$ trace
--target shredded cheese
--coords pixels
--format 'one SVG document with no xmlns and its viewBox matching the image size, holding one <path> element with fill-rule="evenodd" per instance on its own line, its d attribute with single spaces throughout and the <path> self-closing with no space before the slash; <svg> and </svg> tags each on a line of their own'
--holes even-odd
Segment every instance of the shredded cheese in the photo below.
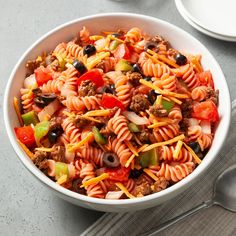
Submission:
<svg viewBox="0 0 236 236">
<path fill-rule="evenodd" d="M 110 52 L 100 52 L 102 53 L 98 53 L 95 58 L 95 59 L 90 62 L 87 63 L 86 66 L 88 70 L 92 69 L 93 68 L 105 58 L 105 57 L 109 57 L 110 56 Z"/>
<path fill-rule="evenodd" d="M 159 88 L 152 83 L 143 79 L 140 79 L 139 82 L 144 85 L 147 85 L 145 86 L 152 88 L 150 89 L 156 90 L 156 92 L 160 94 L 174 97 L 179 98 L 189 98 L 189 95 L 185 94 L 180 94 L 172 92 L 165 90 L 163 90 Z"/>
<path fill-rule="evenodd" d="M 201 163 L 201 160 L 191 148 L 185 143 L 183 143 L 187 150 L 192 154 L 194 158 L 198 165 L 199 164 Z"/>
<path fill-rule="evenodd" d="M 169 96 L 169 100 L 170 100 L 180 105 L 182 104 L 182 101 L 181 101 L 174 97 Z"/>
<path fill-rule="evenodd" d="M 158 60 L 158 59 L 151 55 L 147 53 L 146 54 L 154 63 L 164 65 L 166 64 L 162 62 Z"/>
<path fill-rule="evenodd" d="M 127 169 L 135 157 L 137 155 L 134 154 L 133 153 L 127 161 L 125 165 L 125 166 Z M 146 143 L 145 145 L 144 145 L 137 150 L 138 154 L 140 152 L 148 146 Z"/>
<path fill-rule="evenodd" d="M 85 116 L 106 116 L 110 114 L 111 112 L 112 111 L 108 109 L 106 110 L 98 110 L 88 111 L 88 112 L 83 115 Z"/>
<path fill-rule="evenodd" d="M 13 105 L 19 121 L 20 125 L 23 126 L 24 125 L 23 121 L 19 107 L 19 103 L 17 98 L 15 96 L 13 99 Z"/>
<path fill-rule="evenodd" d="M 177 144 L 173 153 L 173 157 L 175 160 L 178 159 L 179 154 L 181 150 L 183 143 L 183 141 L 179 140 L 177 143 Z"/>
<path fill-rule="evenodd" d="M 169 59 L 163 55 L 160 55 L 149 49 L 148 48 L 147 53 L 148 53 L 156 57 L 158 58 L 156 59 L 158 59 L 175 68 L 177 68 L 180 66 L 178 65 L 173 61 Z"/>
<path fill-rule="evenodd" d="M 124 41 L 112 35 L 110 36 L 112 40 L 115 40 L 121 43 L 126 43 Z"/>
<path fill-rule="evenodd" d="M 127 140 L 125 140 L 125 143 L 131 151 L 135 156 L 138 156 L 138 153 L 134 146 L 133 147 L 132 143 Z"/>
<path fill-rule="evenodd" d="M 66 182 L 67 182 L 67 178 L 68 180 L 67 175 L 63 175 L 57 180 L 57 184 L 61 185 L 62 184 Z"/>
<path fill-rule="evenodd" d="M 176 142 L 180 140 L 183 140 L 185 138 L 184 134 L 182 134 L 180 135 L 175 137 L 175 138 L 162 142 L 155 143 L 148 146 L 144 149 L 143 148 L 142 152 L 145 152 L 157 147 L 165 145 L 168 145 Z"/>
<path fill-rule="evenodd" d="M 70 113 L 66 111 L 63 111 L 63 114 L 71 118 L 75 118 L 76 115 L 74 113 Z"/>
<path fill-rule="evenodd" d="M 109 50 L 109 46 L 111 39 L 110 35 L 107 35 L 105 43 L 105 47 L 104 48 L 105 50 Z"/>
<path fill-rule="evenodd" d="M 53 148 L 49 148 L 41 147 L 39 148 L 35 148 L 35 150 L 40 151 L 47 152 L 51 152 L 55 149 Z"/>
<path fill-rule="evenodd" d="M 153 128 L 157 128 L 163 126 L 165 126 L 171 123 L 165 122 L 157 122 L 153 124 L 148 126 L 149 129 Z"/>
<path fill-rule="evenodd" d="M 132 198 L 136 198 L 130 193 L 129 192 L 125 186 L 121 183 L 115 183 L 118 188 L 122 191 L 123 191 L 126 196 L 131 199 Z"/>
<path fill-rule="evenodd" d="M 195 56 L 194 55 L 191 59 L 192 64 L 197 73 L 199 73 L 203 71 L 202 67 L 199 61 L 198 57 Z"/>
<path fill-rule="evenodd" d="M 162 95 L 158 95 L 160 96 L 157 96 L 157 98 L 155 102 L 155 105 L 161 105 L 162 101 L 162 97 L 163 99 Z"/>
<path fill-rule="evenodd" d="M 145 168 L 143 171 L 153 179 L 156 181 L 158 180 L 158 177 L 153 174 L 150 170 Z"/>
<path fill-rule="evenodd" d="M 92 178 L 84 182 L 83 185 L 80 186 L 81 188 L 86 187 L 93 184 L 97 184 L 101 181 L 105 179 L 109 178 L 109 174 L 108 173 L 104 173 L 100 175 L 100 176 Z"/>
<path fill-rule="evenodd" d="M 104 38 L 103 36 L 99 35 L 93 35 L 89 37 L 89 39 L 94 41 Z"/>
<path fill-rule="evenodd" d="M 27 148 L 25 144 L 23 144 L 18 138 L 17 141 L 20 145 L 26 154 L 28 155 L 31 160 L 33 160 L 34 156 L 34 154 Z"/>
<path fill-rule="evenodd" d="M 84 139 L 77 143 L 73 144 L 68 144 L 68 151 L 71 152 L 77 151 L 80 147 L 89 142 L 91 139 L 92 137 L 93 139 L 94 135 L 91 131 Z"/>
<path fill-rule="evenodd" d="M 83 115 L 81 116 L 79 117 L 81 117 L 88 120 L 93 121 L 97 123 L 103 123 L 99 120 L 95 119 L 95 118 Z"/>
</svg>

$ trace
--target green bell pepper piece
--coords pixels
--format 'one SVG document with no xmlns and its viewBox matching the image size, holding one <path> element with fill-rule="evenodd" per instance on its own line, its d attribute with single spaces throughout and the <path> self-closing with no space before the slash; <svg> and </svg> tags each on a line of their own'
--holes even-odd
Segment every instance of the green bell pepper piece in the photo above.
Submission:
<svg viewBox="0 0 236 236">
<path fill-rule="evenodd" d="M 146 168 L 150 166 L 157 165 L 159 160 L 158 154 L 156 148 L 152 149 L 144 153 L 139 156 L 140 164 L 142 168 Z"/>
<path fill-rule="evenodd" d="M 109 48 L 111 51 L 115 50 L 120 43 L 121 42 L 116 41 L 118 40 L 113 40 L 110 44 Z"/>
<path fill-rule="evenodd" d="M 137 133 L 135 132 L 140 132 L 139 128 L 136 124 L 132 123 L 130 123 L 129 122 L 128 127 L 131 132 Z"/>
<path fill-rule="evenodd" d="M 34 111 L 30 111 L 30 112 L 23 114 L 22 117 L 23 121 L 26 126 L 31 124 L 36 125 L 39 121 L 37 116 Z"/>
<path fill-rule="evenodd" d="M 162 99 L 162 102 L 161 102 L 164 109 L 168 111 L 166 112 L 170 112 L 170 111 L 173 107 L 175 103 L 173 101 L 169 101 Z"/>
<path fill-rule="evenodd" d="M 48 121 L 43 121 L 39 123 L 35 126 L 35 137 L 37 141 L 40 141 L 41 139 L 42 138 L 47 135 L 47 134 L 49 130 L 50 122 Z"/>
<path fill-rule="evenodd" d="M 115 70 L 118 71 L 125 71 L 125 72 L 133 70 L 132 69 L 132 67 L 129 63 L 129 62 L 123 59 L 119 60 L 119 61 L 115 66 Z"/>
<path fill-rule="evenodd" d="M 92 129 L 92 133 L 93 131 L 95 141 L 99 144 L 106 144 L 107 142 L 106 138 L 101 134 L 98 128 L 94 126 Z"/>
<path fill-rule="evenodd" d="M 61 176 L 66 175 L 68 179 L 69 175 L 69 171 L 68 166 L 66 163 L 59 162 L 56 162 L 55 165 L 55 179 L 58 180 Z"/>
</svg>

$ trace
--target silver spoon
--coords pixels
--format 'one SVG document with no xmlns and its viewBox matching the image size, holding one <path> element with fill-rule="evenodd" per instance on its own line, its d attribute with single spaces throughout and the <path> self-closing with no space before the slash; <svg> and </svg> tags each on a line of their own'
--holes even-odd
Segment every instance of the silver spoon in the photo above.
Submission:
<svg viewBox="0 0 236 236">
<path fill-rule="evenodd" d="M 191 209 L 172 219 L 171 219 L 155 228 L 152 229 L 139 236 L 153 236 L 172 225 L 182 220 L 188 216 L 192 215 L 196 213 L 202 209 L 210 207 L 214 205 L 218 205 L 224 208 L 233 212 L 236 212 L 236 165 L 233 165 L 220 174 L 216 180 L 214 187 L 212 199 L 202 203 L 199 205 Z"/>
</svg>

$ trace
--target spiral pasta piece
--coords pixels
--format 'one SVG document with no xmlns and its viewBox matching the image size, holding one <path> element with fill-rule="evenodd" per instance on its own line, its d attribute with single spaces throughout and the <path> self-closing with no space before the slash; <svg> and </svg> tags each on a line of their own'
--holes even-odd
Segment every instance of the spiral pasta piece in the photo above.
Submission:
<svg viewBox="0 0 236 236">
<path fill-rule="evenodd" d="M 33 98 L 34 100 L 34 95 L 31 89 L 26 88 L 22 88 L 20 89 L 21 97 L 22 102 L 21 100 L 21 102 L 24 110 L 27 111 L 32 110 L 32 107 L 34 103 Z"/>
<path fill-rule="evenodd" d="M 197 101 L 201 101 L 205 100 L 207 96 L 207 92 L 208 88 L 205 86 L 201 86 L 194 88 L 191 93 L 191 96 L 193 100 Z"/>
<path fill-rule="evenodd" d="M 159 78 L 164 74 L 170 74 L 171 72 L 169 67 L 164 65 L 158 64 L 154 64 L 151 59 L 147 58 L 145 54 L 145 52 L 144 52 L 140 54 L 139 61 L 138 61 L 141 67 L 142 71 L 145 76 L 153 76 Z"/>
<path fill-rule="evenodd" d="M 122 115 L 116 116 L 116 115 L 108 121 L 108 128 L 118 136 L 116 137 L 122 141 L 127 140 L 131 140 L 132 136 L 132 134 L 129 129 L 128 127 L 128 123 L 126 118 Z"/>
<path fill-rule="evenodd" d="M 178 135 L 179 131 L 179 125 L 177 124 L 169 124 L 169 125 L 157 128 L 154 128 L 153 130 L 153 134 L 157 141 L 158 142 L 166 141 L 173 138 Z"/>
<path fill-rule="evenodd" d="M 163 146 L 159 149 L 160 159 L 160 160 L 169 161 L 167 162 L 177 161 L 181 163 L 187 162 L 191 162 L 193 161 L 193 157 L 192 155 L 186 148 L 182 147 L 177 158 L 175 159 L 173 156 L 175 148 L 175 146 L 173 145 L 169 146 Z"/>
<path fill-rule="evenodd" d="M 100 183 L 96 184 L 92 184 L 86 187 L 85 188 L 88 196 L 93 197 L 100 198 L 104 198 L 105 196 L 104 192 L 100 184 Z M 82 182 L 83 183 L 95 177 L 94 166 L 93 168 L 92 164 L 88 163 L 83 165 L 81 170 L 80 173 L 80 177 L 83 179 Z"/>
<path fill-rule="evenodd" d="M 67 45 L 66 50 L 67 55 L 70 57 L 74 58 L 78 58 L 78 59 L 83 57 L 83 48 L 73 42 L 69 42 Z"/>
<path fill-rule="evenodd" d="M 103 162 L 102 157 L 104 152 L 102 150 L 92 146 L 87 146 L 89 147 L 83 148 L 80 150 L 81 156 L 81 157 L 86 159 L 89 160 L 93 161 L 95 164 L 101 166 L 99 167 L 103 167 Z"/>
<path fill-rule="evenodd" d="M 90 34 L 88 29 L 84 26 L 82 29 L 81 31 L 80 29 L 79 36 L 82 43 L 83 44 L 85 44 L 89 42 L 89 40 Z"/>
<path fill-rule="evenodd" d="M 159 171 L 157 174 L 158 176 L 162 176 L 166 178 L 169 181 L 177 182 L 181 180 L 190 174 L 193 170 L 195 166 L 196 165 L 192 162 L 184 162 L 186 163 L 174 164 L 170 164 L 162 163 Z"/>
<path fill-rule="evenodd" d="M 130 29 L 125 35 L 126 40 L 132 43 L 134 43 L 140 41 L 140 40 L 142 36 L 141 31 L 139 28 L 135 27 L 134 27 Z"/>
<path fill-rule="evenodd" d="M 67 118 L 63 120 L 62 125 L 62 127 L 68 140 L 70 140 L 71 143 L 75 143 L 79 142 L 81 138 L 80 139 L 81 135 L 79 129 L 75 127 L 74 123 L 73 122 L 70 117 L 67 117 Z"/>
<path fill-rule="evenodd" d="M 122 142 L 123 141 L 117 138 L 116 138 L 112 140 L 110 146 L 111 144 L 111 150 L 115 153 L 116 153 L 120 160 L 121 165 L 124 166 L 132 154 L 132 153 L 128 147 Z"/>
<path fill-rule="evenodd" d="M 63 100 L 64 105 L 65 105 L 72 111 L 82 111 L 85 109 L 90 110 L 94 110 L 99 107 L 101 103 L 101 99 L 95 96 L 87 96 L 83 97 L 69 96 L 64 102 Z"/>
<path fill-rule="evenodd" d="M 117 78 L 115 83 L 116 95 L 119 99 L 123 103 L 125 107 L 128 107 L 131 101 L 132 87 L 128 82 L 128 80 L 127 76 L 123 75 Z"/>
<path fill-rule="evenodd" d="M 168 117 L 174 120 L 180 121 L 180 119 L 181 121 L 183 117 L 182 114 L 180 107 L 181 106 L 175 105 L 174 106 L 170 111 L 168 115 Z"/>
</svg>

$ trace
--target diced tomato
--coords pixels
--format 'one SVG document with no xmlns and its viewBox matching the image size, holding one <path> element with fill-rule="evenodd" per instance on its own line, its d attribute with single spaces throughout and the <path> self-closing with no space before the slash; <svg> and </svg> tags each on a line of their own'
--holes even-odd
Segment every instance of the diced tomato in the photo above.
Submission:
<svg viewBox="0 0 236 236">
<path fill-rule="evenodd" d="M 38 86 L 40 86 L 48 82 L 48 81 L 53 79 L 52 75 L 51 74 L 49 69 L 47 68 L 45 68 L 41 66 L 42 67 L 38 67 L 35 71 L 34 74 L 35 72 L 35 76 Z"/>
<path fill-rule="evenodd" d="M 193 110 L 192 117 L 202 120 L 206 120 L 208 121 L 215 122 L 219 121 L 219 116 L 217 108 L 215 104 L 210 100 L 209 100 L 207 101 L 206 101 L 194 104 L 193 106 Z"/>
<path fill-rule="evenodd" d="M 212 75 L 210 71 L 204 71 L 200 73 L 198 73 L 195 75 L 198 80 L 199 80 L 200 84 L 200 85 L 209 86 L 213 88 L 214 90 L 214 83 L 212 77 Z"/>
<path fill-rule="evenodd" d="M 34 131 L 32 127 L 30 126 L 26 126 L 22 127 L 18 127 L 14 128 L 17 138 L 24 144 L 29 148 L 34 147 L 36 142 L 35 143 Z"/>
<path fill-rule="evenodd" d="M 127 181 L 129 177 L 130 172 L 130 168 L 120 167 L 116 167 L 118 168 L 105 168 L 105 171 L 104 172 L 109 174 L 109 179 L 114 181 L 123 182 Z"/>
<path fill-rule="evenodd" d="M 114 54 L 114 57 L 118 59 L 129 59 L 131 55 L 130 56 L 130 51 L 126 45 L 122 43 L 123 44 L 118 45 L 113 54 Z"/>
<path fill-rule="evenodd" d="M 91 81 L 98 87 L 96 88 L 103 86 L 104 84 L 104 82 L 101 71 L 98 69 L 93 69 L 85 73 L 77 79 L 78 86 L 79 85 L 80 85 L 82 81 L 90 80 Z"/>
<path fill-rule="evenodd" d="M 114 96 L 110 94 L 103 94 L 103 95 L 102 99 L 101 104 L 104 108 L 108 108 L 110 109 L 116 107 L 121 108 L 119 109 L 124 110 L 124 106 L 122 102 L 117 98 Z"/>
</svg>

